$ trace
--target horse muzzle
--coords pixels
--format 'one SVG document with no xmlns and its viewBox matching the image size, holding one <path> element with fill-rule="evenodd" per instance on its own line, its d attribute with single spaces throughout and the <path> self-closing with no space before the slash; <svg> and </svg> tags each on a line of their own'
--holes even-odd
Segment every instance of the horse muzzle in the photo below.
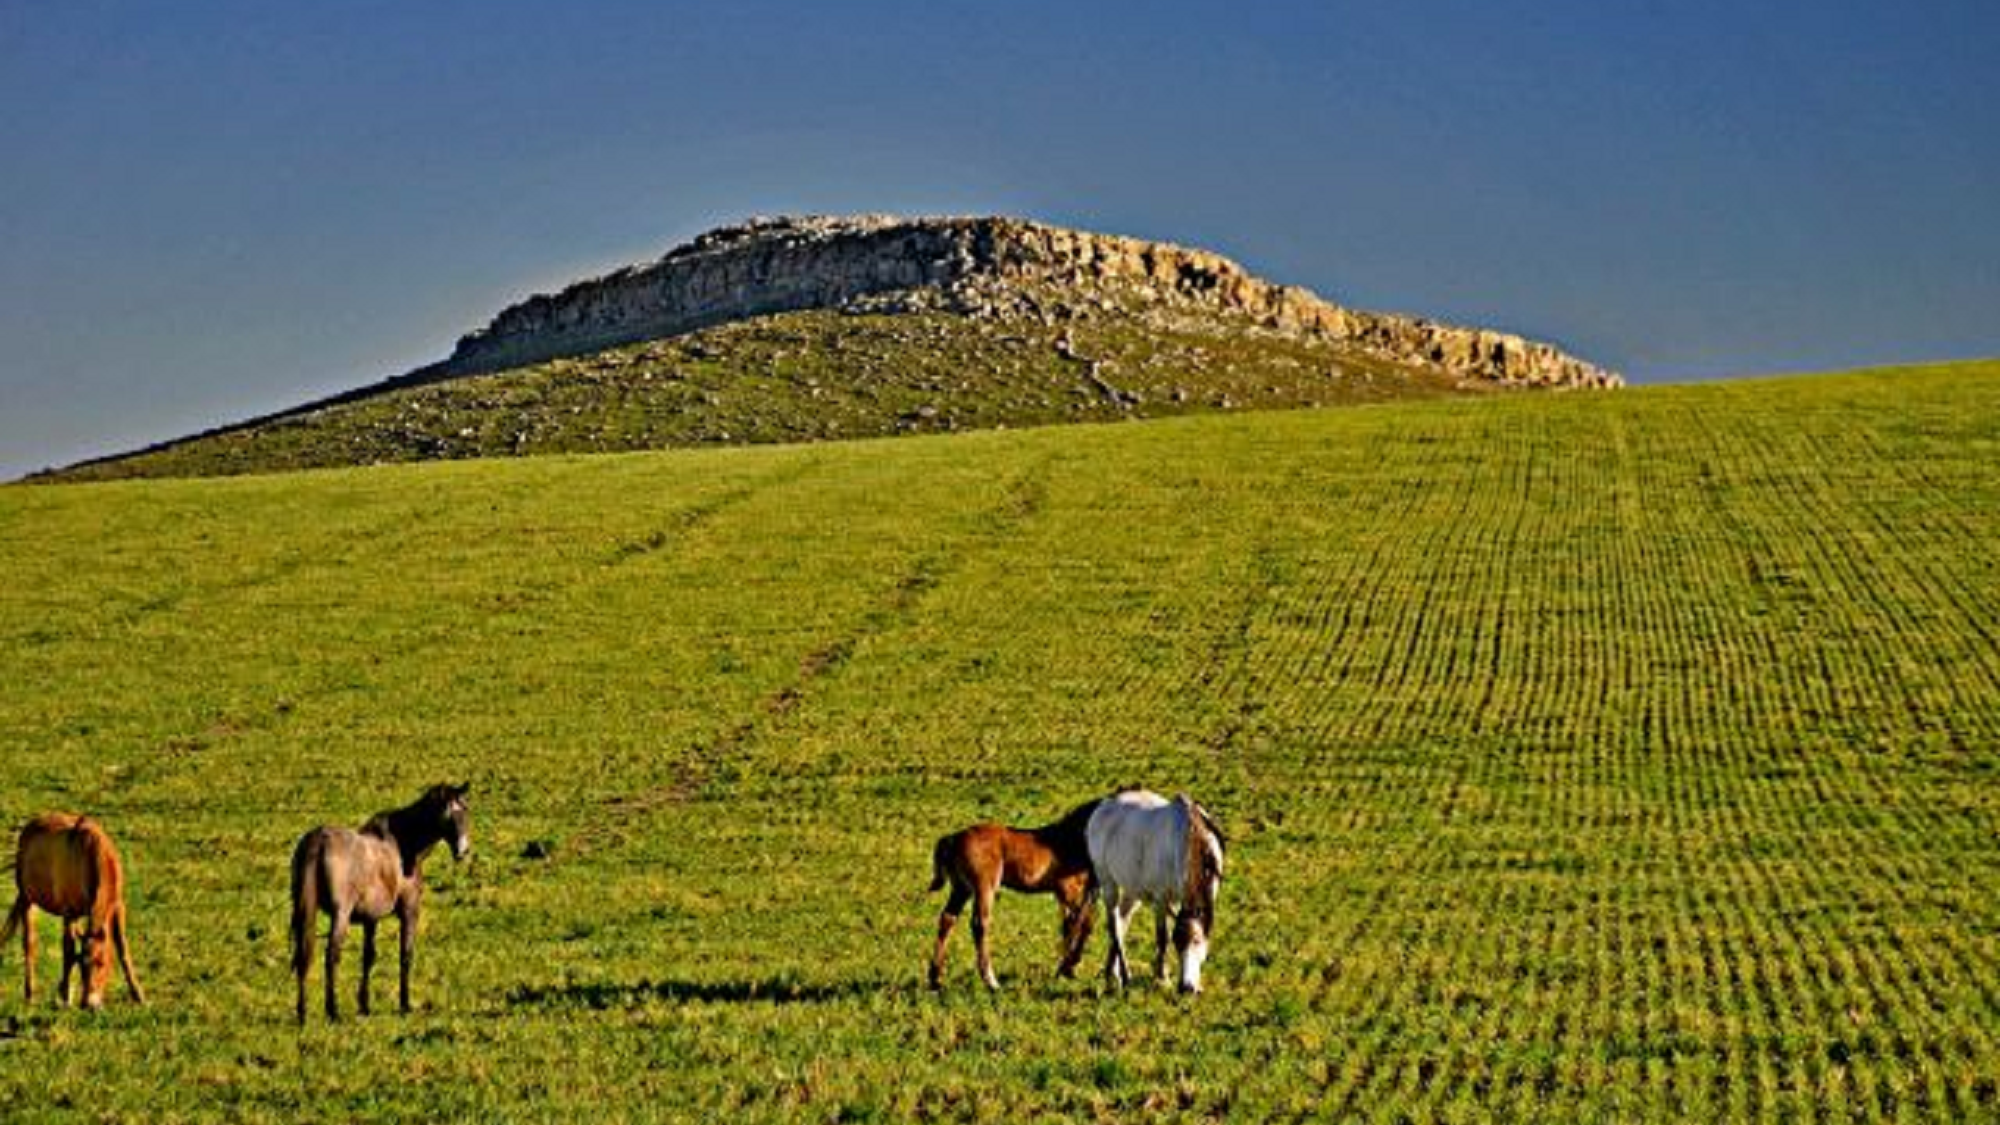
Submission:
<svg viewBox="0 0 2000 1125">
<path fill-rule="evenodd" d="M 1198 994 L 1202 991 L 1201 980 L 1201 969 L 1207 953 L 1207 942 L 1204 935 L 1188 943 L 1181 951 L 1181 961 L 1179 983 L 1179 991 L 1183 994 Z"/>
</svg>

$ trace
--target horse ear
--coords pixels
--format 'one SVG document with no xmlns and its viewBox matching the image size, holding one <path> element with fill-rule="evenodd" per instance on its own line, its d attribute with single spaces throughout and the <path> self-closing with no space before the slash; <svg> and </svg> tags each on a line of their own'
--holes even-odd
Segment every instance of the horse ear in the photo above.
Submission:
<svg viewBox="0 0 2000 1125">
<path fill-rule="evenodd" d="M 469 795 L 471 786 L 469 782 L 460 785 L 456 787 L 456 795 L 462 798 Z"/>
<path fill-rule="evenodd" d="M 1204 807 L 1197 804 L 1195 807 L 1206 830 L 1215 840 L 1219 848 L 1226 848 L 1228 843 L 1227 837 L 1221 826 L 1211 813 Z"/>
</svg>

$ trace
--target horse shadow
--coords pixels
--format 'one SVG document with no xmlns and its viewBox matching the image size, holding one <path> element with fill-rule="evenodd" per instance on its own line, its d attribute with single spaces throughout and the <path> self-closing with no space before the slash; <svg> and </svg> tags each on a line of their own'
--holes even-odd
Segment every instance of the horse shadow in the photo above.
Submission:
<svg viewBox="0 0 2000 1125">
<path fill-rule="evenodd" d="M 563 1009 L 606 1010 L 636 1007 L 652 1003 L 697 1003 L 790 1005 L 831 1003 L 898 991 L 899 985 L 885 980 L 851 980 L 835 982 L 811 982 L 783 974 L 758 979 L 709 981 L 643 979 L 635 982 L 608 981 L 574 982 L 550 985 L 524 984 L 511 988 L 505 1001 L 508 1009 Z"/>
</svg>

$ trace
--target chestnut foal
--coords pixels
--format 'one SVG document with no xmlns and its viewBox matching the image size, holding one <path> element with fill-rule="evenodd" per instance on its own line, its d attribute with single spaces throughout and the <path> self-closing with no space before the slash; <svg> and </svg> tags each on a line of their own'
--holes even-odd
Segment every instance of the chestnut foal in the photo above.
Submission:
<svg viewBox="0 0 2000 1125">
<path fill-rule="evenodd" d="M 1071 978 L 1092 930 L 1094 885 L 1087 837 L 1088 821 L 1100 802 L 1093 799 L 1051 825 L 1024 830 L 986 822 L 940 838 L 934 847 L 932 893 L 950 883 L 951 892 L 939 917 L 938 934 L 927 977 L 932 988 L 942 987 L 947 942 L 968 900 L 974 904 L 972 924 L 980 977 L 989 988 L 999 988 L 991 963 L 988 935 L 993 903 L 998 887 L 1029 893 L 1054 893 L 1061 908 L 1062 955 L 1057 975 Z"/>
<path fill-rule="evenodd" d="M 46 813 L 26 823 L 20 834 L 14 870 L 18 896 L 0 932 L 0 946 L 19 928 L 22 934 L 26 1000 L 34 999 L 34 908 L 38 908 L 62 918 L 63 963 L 58 1000 L 68 1004 L 73 969 L 81 968 L 82 1004 L 92 1011 L 101 1007 L 110 981 L 110 947 L 115 946 L 125 981 L 136 1003 L 144 1004 L 144 993 L 135 975 L 127 936 L 124 870 L 116 849 L 102 827 L 91 818 L 68 813 Z"/>
</svg>

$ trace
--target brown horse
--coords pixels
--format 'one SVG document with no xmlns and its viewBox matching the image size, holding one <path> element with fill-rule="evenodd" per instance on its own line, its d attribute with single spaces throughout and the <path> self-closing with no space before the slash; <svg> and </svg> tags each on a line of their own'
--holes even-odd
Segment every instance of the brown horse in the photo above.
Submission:
<svg viewBox="0 0 2000 1125">
<path fill-rule="evenodd" d="M 447 843 L 456 861 L 471 850 L 466 797 L 470 786 L 434 785 L 410 806 L 377 814 L 358 830 L 323 826 L 306 833 L 297 843 L 291 865 L 293 970 L 297 980 L 296 1015 L 301 1026 L 306 1020 L 307 975 L 312 958 L 317 910 L 325 910 L 331 917 L 325 961 L 325 1007 L 328 1020 L 339 1019 L 335 978 L 343 944 L 351 922 L 360 924 L 363 934 L 362 967 L 357 999 L 359 1012 L 369 1014 L 369 980 L 376 957 L 375 938 L 378 921 L 393 913 L 399 922 L 400 1009 L 410 1011 L 410 975 L 422 893 L 421 862 L 439 842 Z"/>
<path fill-rule="evenodd" d="M 0 949 L 18 927 L 22 934 L 26 999 L 32 1002 L 34 990 L 35 933 L 31 913 L 37 907 L 62 919 L 63 964 L 58 1001 L 69 1004 L 71 972 L 80 965 L 83 1006 L 93 1010 L 101 1008 L 110 976 L 110 945 L 115 944 L 126 982 L 136 1002 L 144 1004 L 144 994 L 134 972 L 127 935 L 123 867 L 110 838 L 95 821 L 70 813 L 46 813 L 27 822 L 20 834 L 15 864 L 17 898 L 0 933 Z"/>
<path fill-rule="evenodd" d="M 934 847 L 932 893 L 950 883 L 951 893 L 939 917 L 937 938 L 929 969 L 929 985 L 934 989 L 942 986 L 947 941 L 968 900 L 975 904 L 972 923 L 980 977 L 989 988 L 998 988 L 990 957 L 988 931 L 995 894 L 1001 886 L 1028 893 L 1054 893 L 1061 908 L 1062 954 L 1057 975 L 1072 977 L 1091 932 L 1093 880 L 1087 838 L 1088 821 L 1098 802 L 1093 799 L 1051 825 L 1025 830 L 984 822 L 939 839 Z"/>
</svg>

